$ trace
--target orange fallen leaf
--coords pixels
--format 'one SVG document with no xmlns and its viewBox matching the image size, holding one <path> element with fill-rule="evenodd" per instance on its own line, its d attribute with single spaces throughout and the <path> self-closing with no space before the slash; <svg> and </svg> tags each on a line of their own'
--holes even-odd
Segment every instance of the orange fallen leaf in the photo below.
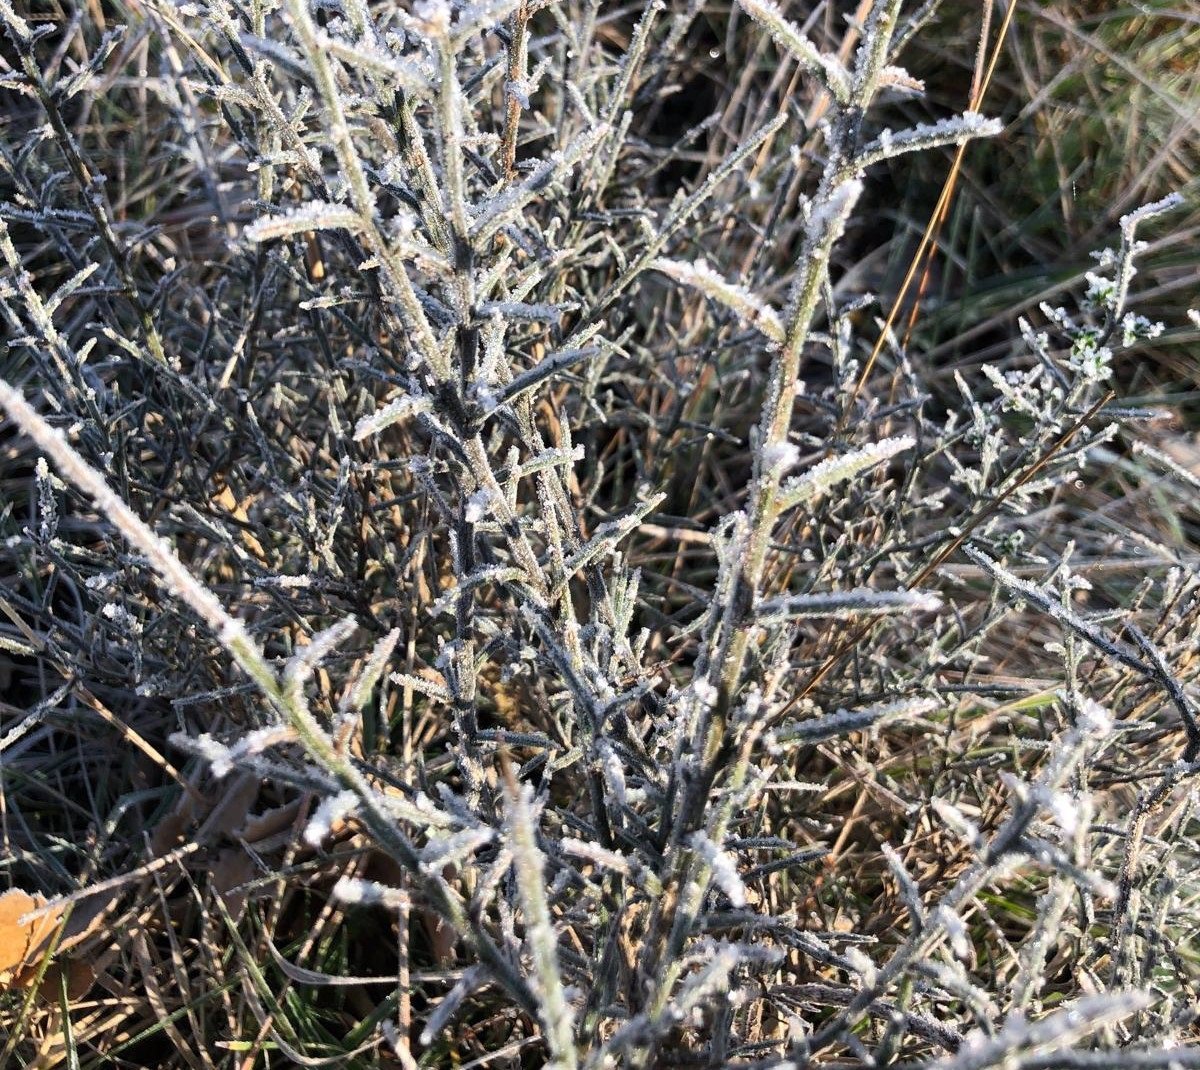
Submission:
<svg viewBox="0 0 1200 1070">
<path fill-rule="evenodd" d="M 46 950 L 62 918 L 61 907 L 34 918 L 28 918 L 29 914 L 45 906 L 48 900 L 39 895 L 32 895 L 14 887 L 0 896 L 0 985 L 7 986 L 12 983 L 14 972 L 19 973 L 26 967 L 35 963 Z"/>
</svg>

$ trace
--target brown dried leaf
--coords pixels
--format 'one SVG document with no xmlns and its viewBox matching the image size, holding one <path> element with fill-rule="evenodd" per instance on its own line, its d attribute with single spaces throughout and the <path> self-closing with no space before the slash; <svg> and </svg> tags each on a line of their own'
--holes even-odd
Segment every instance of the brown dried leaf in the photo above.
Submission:
<svg viewBox="0 0 1200 1070">
<path fill-rule="evenodd" d="M 44 953 L 61 919 L 61 907 L 31 920 L 25 916 L 45 906 L 48 900 L 39 895 L 31 895 L 18 888 L 14 888 L 0 896 L 0 983 L 13 971 L 17 971 L 33 962 Z"/>
<path fill-rule="evenodd" d="M 83 998 L 91 988 L 96 978 L 96 972 L 91 965 L 84 961 L 73 959 L 61 963 L 55 962 L 47 967 L 38 990 L 39 997 L 47 1003 L 57 1003 L 60 999 L 64 974 L 66 979 L 66 996 L 69 1003 L 73 1003 Z M 15 983 L 18 987 L 27 987 L 35 979 L 37 971 L 36 966 L 30 966 L 18 976 Z"/>
</svg>

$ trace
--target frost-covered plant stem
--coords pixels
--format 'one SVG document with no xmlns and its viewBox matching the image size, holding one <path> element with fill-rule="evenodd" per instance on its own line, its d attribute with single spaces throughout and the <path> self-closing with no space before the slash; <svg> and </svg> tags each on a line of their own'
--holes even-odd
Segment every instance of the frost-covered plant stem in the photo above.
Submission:
<svg viewBox="0 0 1200 1070">
<path fill-rule="evenodd" d="M 127 295 L 135 309 L 151 358 L 160 365 L 169 365 L 165 350 L 150 312 L 143 301 L 129 267 L 129 258 L 125 247 L 114 231 L 99 185 L 80 155 L 74 137 L 66 125 L 58 101 L 47 86 L 32 47 L 32 39 L 15 32 L 10 35 L 16 43 L 21 56 L 21 64 L 43 107 L 80 192 L 80 201 L 94 220 L 97 232 L 112 261 Z"/>
<path fill-rule="evenodd" d="M 341 170 L 348 183 L 352 205 L 361 217 L 365 235 L 372 252 L 378 258 L 390 290 L 399 304 L 405 327 L 414 335 L 418 350 L 438 381 L 448 381 L 451 376 L 450 362 L 440 347 L 403 266 L 396 258 L 386 238 L 380 233 L 375 214 L 375 202 L 351 133 L 330 63 L 317 38 L 317 31 L 306 0 L 288 0 L 288 11 L 317 82 L 322 101 L 329 115 L 331 137 Z"/>
<path fill-rule="evenodd" d="M 509 768 L 507 791 L 507 823 L 520 895 L 527 920 L 527 938 L 531 947 L 540 998 L 540 1013 L 550 1054 L 548 1066 L 556 1070 L 573 1070 L 577 1065 L 574 1037 L 573 1015 L 567 1001 L 558 964 L 557 938 L 546 893 L 544 858 L 536 842 L 536 822 L 529 785 L 517 784 Z"/>
<path fill-rule="evenodd" d="M 828 154 L 819 189 L 810 210 L 810 222 L 787 315 L 785 341 L 772 362 L 762 416 L 741 561 L 718 608 L 719 625 L 706 658 L 702 659 L 715 700 L 699 719 L 696 736 L 688 742 L 696 758 L 696 772 L 685 788 L 676 812 L 669 857 L 674 874 L 656 918 L 655 937 L 648 942 L 644 972 L 652 977 L 657 963 L 677 958 L 687 934 L 675 918 L 681 887 L 693 862 L 686 844 L 688 816 L 711 786 L 725 741 L 729 714 L 741 681 L 754 630 L 751 620 L 762 587 L 767 554 L 777 514 L 778 487 L 789 466 L 779 460 L 790 453 L 789 438 L 800 364 L 828 272 L 831 253 L 862 190 L 854 162 L 855 140 L 865 110 L 876 92 L 900 6 L 900 0 L 881 0 L 873 7 L 853 78 L 851 104 L 835 113 L 829 138 Z"/>
<path fill-rule="evenodd" d="M 719 702 L 726 708 L 736 692 L 741 677 L 750 636 L 743 619 L 760 595 L 767 552 L 774 526 L 780 482 L 787 469 L 770 460 L 787 453 L 801 360 L 828 272 L 831 253 L 862 190 L 854 155 L 858 130 L 866 110 L 875 95 L 901 5 L 899 0 L 880 0 L 873 7 L 854 73 L 850 104 L 836 110 L 831 123 L 827 157 L 820 185 L 810 210 L 810 224 L 801 255 L 787 319 L 785 341 L 772 362 L 759 432 L 759 444 L 750 496 L 748 533 L 744 567 L 730 590 L 728 604 L 722 609 L 725 655 L 720 660 Z"/>
<path fill-rule="evenodd" d="M 1088 755 L 1103 745 L 1112 726 L 1111 714 L 1093 702 L 1079 713 L 1076 723 L 1057 741 L 1052 757 L 1041 770 L 1033 785 L 1013 801 L 1011 814 L 988 842 L 979 845 L 977 857 L 939 901 L 936 908 L 927 912 L 927 921 L 916 929 L 862 988 L 844 1010 L 819 1030 L 808 1045 L 810 1052 L 814 1053 L 837 1041 L 866 1015 L 870 1007 L 914 962 L 927 958 L 947 936 L 947 925 L 1009 862 L 1031 852 L 1025 836 L 1041 808 L 1040 800 L 1063 785 Z"/>
<path fill-rule="evenodd" d="M 62 476 L 93 500 L 100 512 L 142 553 L 169 591 L 196 612 L 286 725 L 312 760 L 358 798 L 362 818 L 374 837 L 411 873 L 444 918 L 465 940 L 525 1008 L 532 1012 L 538 1004 L 526 981 L 516 972 L 483 928 L 470 918 L 460 898 L 441 879 L 426 872 L 417 853 L 381 803 L 377 793 L 311 713 L 301 691 L 282 682 L 240 620 L 230 616 L 213 593 L 197 581 L 179 559 L 174 550 L 142 521 L 106 483 L 105 478 L 82 459 L 59 430 L 52 427 L 7 383 L 0 380 L 0 405 L 12 421 L 52 459 Z"/>
<path fill-rule="evenodd" d="M 523 87 L 527 63 L 527 31 L 530 14 L 528 0 L 521 0 L 509 23 L 510 38 L 504 89 L 505 118 L 502 139 L 502 161 L 506 180 L 512 181 L 515 176 L 516 153 L 519 123 L 522 107 L 522 98 L 525 94 Z"/>
</svg>

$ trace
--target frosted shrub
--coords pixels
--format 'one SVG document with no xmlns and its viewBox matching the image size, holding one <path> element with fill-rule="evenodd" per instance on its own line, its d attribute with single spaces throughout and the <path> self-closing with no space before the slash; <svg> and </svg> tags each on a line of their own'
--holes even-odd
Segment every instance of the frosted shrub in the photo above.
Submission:
<svg viewBox="0 0 1200 1070">
<path fill-rule="evenodd" d="M 808 81 L 793 100 L 761 88 L 736 139 L 681 188 L 660 189 L 637 119 L 669 79 L 700 5 L 626 11 L 548 0 L 398 5 L 204 2 L 148 5 L 144 25 L 176 136 L 192 159 L 188 209 L 211 215 L 211 248 L 166 260 L 160 235 L 123 221 L 71 128 L 70 100 L 104 72 L 118 40 L 100 39 L 89 63 L 51 64 L 47 29 L 0 5 L 20 65 L 8 78 L 29 108 L 4 156 L 11 190 L 0 233 L 10 357 L 0 403 L 36 458 L 34 519 L 5 549 L 70 592 L 80 619 L 45 625 L 42 672 L 69 685 L 137 696 L 135 730 L 170 740 L 185 795 L 251 789 L 249 808 L 301 803 L 288 844 L 255 850 L 249 896 L 303 886 L 346 926 L 370 916 L 400 939 L 349 952 L 395 989 L 344 1036 L 304 1030 L 287 1002 L 259 1002 L 240 1042 L 267 1035 L 289 1059 L 353 1059 L 382 1044 L 403 1066 L 448 1065 L 455 1031 L 552 1067 L 931 1064 L 940 1067 L 1182 1065 L 1195 963 L 1157 957 L 1192 894 L 1172 859 L 1194 852 L 1190 786 L 1200 742 L 1188 665 L 1200 611 L 1195 578 L 1177 568 L 1116 604 L 1090 604 L 1068 526 L 1045 535 L 1043 513 L 1076 478 L 1096 479 L 1142 414 L 1113 406 L 1114 357 L 1166 328 L 1128 309 L 1142 227 L 1175 206 L 1171 198 L 1127 215 L 1070 309 L 1044 306 L 994 365 L 954 371 L 956 395 L 930 393 L 922 360 L 895 339 L 870 356 L 879 326 L 870 297 L 839 290 L 838 254 L 880 164 L 998 134 L 1002 124 L 973 110 L 906 127 L 894 99 L 919 93 L 899 46 L 928 13 L 877 0 L 839 57 L 770 2 L 739 0 L 736 27 Z M 219 902 L 243 961 L 302 990 L 338 981 L 301 965 Z M 62 257 L 50 276 L 30 269 L 30 227 Z M 9 619 L 40 620 L 51 604 L 23 593 Z M 1007 669 L 1015 629 L 1036 629 L 1037 643 Z M 700 487 L 695 466 L 729 475 L 723 491 Z"/>
</svg>

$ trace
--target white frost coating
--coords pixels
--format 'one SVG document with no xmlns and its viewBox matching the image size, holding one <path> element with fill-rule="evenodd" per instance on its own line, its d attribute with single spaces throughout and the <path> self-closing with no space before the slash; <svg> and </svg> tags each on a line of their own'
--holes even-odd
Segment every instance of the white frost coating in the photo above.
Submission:
<svg viewBox="0 0 1200 1070">
<path fill-rule="evenodd" d="M 699 677 L 692 682 L 690 688 L 697 702 L 704 707 L 714 707 L 718 700 L 718 690 L 706 677 Z"/>
<path fill-rule="evenodd" d="M 359 803 L 358 797 L 353 791 L 344 791 L 323 799 L 304 830 L 304 839 L 311 846 L 318 847 L 330 833 L 335 822 L 339 821 L 354 811 Z"/>
<path fill-rule="evenodd" d="M 255 585 L 261 587 L 275 587 L 283 589 L 302 589 L 310 587 L 312 583 L 312 577 L 308 575 L 280 575 L 268 577 L 262 577 L 255 580 Z"/>
<path fill-rule="evenodd" d="M 868 588 L 858 588 L 848 590 L 798 595 L 783 596 L 763 601 L 758 608 L 758 623 L 775 622 L 779 620 L 818 617 L 845 618 L 909 612 L 935 612 L 941 608 L 943 602 L 936 594 L 923 591 L 880 591 Z"/>
<path fill-rule="evenodd" d="M 940 905 L 935 911 L 932 919 L 936 923 L 940 922 L 946 932 L 948 941 L 955 956 L 963 961 L 968 961 L 971 953 L 972 946 L 963 920 L 957 911 L 948 908 Z"/>
<path fill-rule="evenodd" d="M 1079 800 L 1064 791 L 1048 791 L 1044 800 L 1045 805 L 1055 823 L 1059 826 L 1067 840 L 1073 839 L 1080 826 L 1080 815 Z"/>
<path fill-rule="evenodd" d="M 1092 733 L 1102 736 L 1109 734 L 1112 730 L 1114 723 L 1114 719 L 1110 710 L 1088 697 L 1082 696 L 1079 703 L 1079 726 Z"/>
<path fill-rule="evenodd" d="M 33 646 L 13 638 L 0 633 L 0 649 L 7 652 L 25 656 L 33 655 L 37 652 Z"/>
<path fill-rule="evenodd" d="M 454 28 L 455 36 L 460 38 L 478 29 L 500 24 L 512 14 L 519 5 L 520 0 L 481 0 L 477 3 L 466 5 L 458 4 L 458 18 Z"/>
<path fill-rule="evenodd" d="M 212 773 L 219 781 L 232 772 L 233 766 L 229 750 L 224 744 L 217 740 L 208 733 L 201 733 L 194 741 L 188 740 L 188 742 L 199 756 L 209 763 Z"/>
<path fill-rule="evenodd" d="M 332 888 L 333 897 L 341 902 L 354 905 L 380 905 L 394 909 L 409 905 L 410 900 L 406 893 L 399 889 L 386 886 L 373 881 L 352 877 L 341 877 Z"/>
<path fill-rule="evenodd" d="M 488 487 L 484 486 L 475 491 L 469 498 L 464 509 L 464 518 L 469 523 L 475 524 L 481 521 L 492 511 L 492 492 Z"/>
<path fill-rule="evenodd" d="M 823 231 L 829 231 L 828 238 L 835 241 L 841 236 L 849 213 L 863 192 L 863 182 L 857 179 L 851 179 L 837 185 L 824 199 L 814 205 L 809 216 L 809 234 L 819 234 Z"/>
<path fill-rule="evenodd" d="M 255 243 L 316 230 L 343 229 L 354 231 L 362 229 L 362 220 L 356 211 L 346 206 L 324 202 L 310 202 L 283 213 L 261 218 L 246 227 L 243 232 L 244 238 Z"/>
<path fill-rule="evenodd" d="M 764 470 L 772 473 L 777 477 L 782 475 L 796 466 L 799 462 L 800 455 L 797 447 L 789 442 L 778 442 L 769 444 L 762 450 L 762 459 Z"/>
<path fill-rule="evenodd" d="M 564 150 L 554 152 L 520 184 L 509 187 L 480 206 L 471 227 L 471 238 L 487 238 L 497 230 L 526 203 L 547 187 L 556 177 L 582 160 L 609 131 L 608 125 L 602 123 L 577 135 Z"/>
<path fill-rule="evenodd" d="M 1183 203 L 1184 199 L 1181 194 L 1174 192 L 1157 201 L 1142 206 L 1120 218 L 1120 226 L 1123 234 L 1131 237 L 1134 230 L 1139 223 L 1148 218 L 1164 213 Z"/>
<path fill-rule="evenodd" d="M 422 64 L 413 63 L 409 58 L 400 58 L 367 36 L 357 42 L 333 36 L 323 30 L 318 30 L 316 37 L 317 46 L 352 66 L 384 74 L 395 80 L 410 92 L 423 92 L 428 90 L 432 79 L 430 73 Z"/>
<path fill-rule="evenodd" d="M 358 878 L 342 877 L 333 885 L 332 896 L 339 901 L 347 904 L 360 905 L 369 901 L 367 890 L 368 882 Z"/>
<path fill-rule="evenodd" d="M 512 852 L 517 884 L 533 966 L 533 974 L 540 996 L 538 1011 L 551 1057 L 550 1065 L 566 1069 L 574 1066 L 574 1013 L 565 996 L 558 960 L 558 941 L 545 880 L 545 860 L 537 843 L 536 817 L 530 785 L 523 783 L 508 795 L 505 818 L 506 844 Z"/>
<path fill-rule="evenodd" d="M 934 810 L 946 826 L 972 844 L 977 843 L 980 837 L 979 830 L 975 823 L 968 819 L 958 807 L 942 799 L 934 799 L 931 804 Z"/>
<path fill-rule="evenodd" d="M 880 73 L 879 87 L 903 90 L 919 94 L 925 91 L 925 82 L 914 77 L 905 68 L 890 65 L 884 67 Z"/>
<path fill-rule="evenodd" d="M 736 864 L 731 857 L 716 844 L 702 831 L 698 831 L 691 836 L 691 845 L 702 856 L 712 869 L 713 880 L 735 908 L 745 907 L 747 902 L 747 891 L 737 871 Z"/>
<path fill-rule="evenodd" d="M 556 323 L 561 317 L 563 313 L 575 307 L 574 303 L 568 302 L 556 304 L 544 303 L 531 303 L 512 301 L 483 302 L 477 309 L 479 316 L 498 315 L 507 320 L 515 319 L 533 322 L 549 322 Z"/>
<path fill-rule="evenodd" d="M 452 11 L 451 5 L 445 0 L 419 0 L 413 6 L 413 16 L 422 23 L 425 30 L 435 36 L 444 36 L 448 34 L 450 27 Z"/>
<path fill-rule="evenodd" d="M 633 870 L 628 859 L 617 852 L 603 848 L 596 844 L 571 837 L 562 839 L 560 846 L 565 854 L 583 859 L 603 868 L 612 870 L 625 876 L 633 876 Z"/>
<path fill-rule="evenodd" d="M 602 740 L 597 747 L 603 777 L 618 805 L 623 806 L 628 805 L 628 796 L 622 761 L 607 740 Z"/>
<path fill-rule="evenodd" d="M 480 848 L 491 842 L 496 836 L 495 830 L 487 826 L 479 828 L 469 828 L 431 840 L 422 848 L 420 855 L 422 868 L 429 873 L 440 872 L 444 865 L 463 861 Z"/>
<path fill-rule="evenodd" d="M 584 459 L 585 451 L 582 444 L 577 444 L 569 449 L 561 448 L 553 448 L 542 451 L 534 456 L 529 460 L 519 466 L 519 476 L 527 476 L 536 472 L 559 465 L 570 465 Z"/>
<path fill-rule="evenodd" d="M 868 956 L 858 948 L 852 945 L 844 950 L 845 958 L 860 977 L 864 986 L 870 987 L 876 980 L 877 972 L 874 964 Z"/>
<path fill-rule="evenodd" d="M 238 739 L 230 752 L 235 759 L 260 754 L 272 747 L 292 737 L 291 730 L 284 726 L 272 725 L 266 727 L 253 730 Z"/>
</svg>

